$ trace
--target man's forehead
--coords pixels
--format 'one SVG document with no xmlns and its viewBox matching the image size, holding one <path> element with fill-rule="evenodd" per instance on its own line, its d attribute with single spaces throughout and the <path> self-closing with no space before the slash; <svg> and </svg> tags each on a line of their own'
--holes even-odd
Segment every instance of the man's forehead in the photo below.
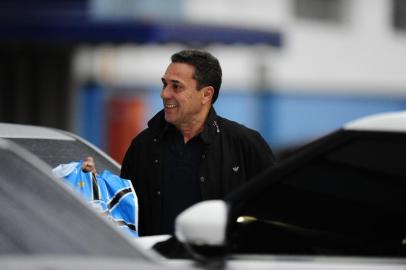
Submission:
<svg viewBox="0 0 406 270">
<path fill-rule="evenodd" d="M 191 65 L 184 63 L 171 63 L 166 70 L 165 73 L 162 78 L 168 81 L 168 80 L 172 81 L 176 80 L 177 81 L 182 81 L 186 80 L 193 79 L 194 71 L 194 67 Z"/>
</svg>

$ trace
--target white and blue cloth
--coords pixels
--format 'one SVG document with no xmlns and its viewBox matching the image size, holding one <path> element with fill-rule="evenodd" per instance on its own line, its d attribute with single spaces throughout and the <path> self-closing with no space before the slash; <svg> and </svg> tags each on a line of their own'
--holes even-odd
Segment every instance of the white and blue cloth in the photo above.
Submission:
<svg viewBox="0 0 406 270">
<path fill-rule="evenodd" d="M 64 182 L 76 192 L 77 192 L 99 212 L 113 222 L 121 229 L 127 232 L 134 237 L 138 237 L 138 200 L 134 189 L 130 180 L 125 179 L 113 174 L 109 171 L 105 170 L 100 174 L 96 175 L 90 172 L 86 172 L 82 171 L 82 161 L 58 165 L 53 170 L 54 174 L 58 177 L 64 180 Z"/>
</svg>

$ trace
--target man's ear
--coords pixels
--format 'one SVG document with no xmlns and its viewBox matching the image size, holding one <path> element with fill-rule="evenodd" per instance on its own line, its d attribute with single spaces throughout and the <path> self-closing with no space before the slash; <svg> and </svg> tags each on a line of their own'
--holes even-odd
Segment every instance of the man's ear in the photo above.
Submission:
<svg viewBox="0 0 406 270">
<path fill-rule="evenodd" d="M 211 103 L 214 93 L 214 88 L 211 86 L 207 86 L 202 89 L 203 93 L 203 97 L 202 102 L 203 104 L 210 103 Z"/>
</svg>

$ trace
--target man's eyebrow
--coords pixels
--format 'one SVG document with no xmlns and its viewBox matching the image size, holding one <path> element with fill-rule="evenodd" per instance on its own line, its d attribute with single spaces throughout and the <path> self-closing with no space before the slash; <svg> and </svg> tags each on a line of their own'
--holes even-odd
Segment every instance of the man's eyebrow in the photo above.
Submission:
<svg viewBox="0 0 406 270">
<path fill-rule="evenodd" d="M 178 80 L 168 80 L 172 83 L 179 84 L 180 84 L 182 83 Z M 163 76 L 161 79 L 162 83 L 167 83 L 167 81 Z"/>
</svg>

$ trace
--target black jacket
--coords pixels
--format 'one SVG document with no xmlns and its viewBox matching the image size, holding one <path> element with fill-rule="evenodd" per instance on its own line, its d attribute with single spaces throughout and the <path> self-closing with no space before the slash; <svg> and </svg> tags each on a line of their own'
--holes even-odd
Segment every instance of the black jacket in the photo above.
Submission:
<svg viewBox="0 0 406 270">
<path fill-rule="evenodd" d="M 275 161 L 274 156 L 269 146 L 259 133 L 242 125 L 218 116 L 213 107 L 209 113 L 202 136 L 206 146 L 199 169 L 201 193 L 203 200 L 216 199 L 222 199 L 228 193 L 247 181 L 265 168 L 273 165 Z M 148 235 L 160 234 L 160 204 L 160 180 L 162 169 L 163 148 L 161 143 L 166 123 L 164 119 L 164 112 L 160 110 L 148 123 L 148 127 L 135 137 L 128 149 L 123 161 L 121 171 L 121 177 L 132 180 L 139 202 L 139 234 L 143 236 Z"/>
</svg>

